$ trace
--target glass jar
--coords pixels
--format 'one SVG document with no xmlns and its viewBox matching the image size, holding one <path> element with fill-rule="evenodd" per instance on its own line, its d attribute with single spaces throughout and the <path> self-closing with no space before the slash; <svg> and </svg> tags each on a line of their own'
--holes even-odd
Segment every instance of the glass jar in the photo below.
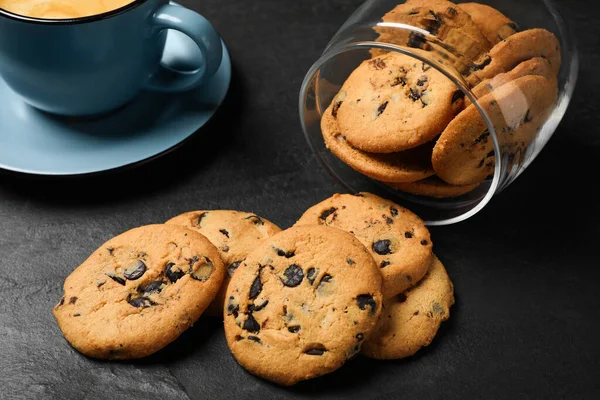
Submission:
<svg viewBox="0 0 600 400">
<path fill-rule="evenodd" d="M 569 104 L 577 79 L 578 57 L 573 38 L 551 1 L 489 0 L 479 4 L 438 0 L 367 0 L 344 24 L 306 75 L 300 92 L 300 116 L 306 139 L 323 167 L 349 192 L 371 191 L 416 211 L 429 225 L 445 225 L 465 220 L 480 211 L 494 195 L 505 189 L 531 164 L 555 131 Z"/>
</svg>

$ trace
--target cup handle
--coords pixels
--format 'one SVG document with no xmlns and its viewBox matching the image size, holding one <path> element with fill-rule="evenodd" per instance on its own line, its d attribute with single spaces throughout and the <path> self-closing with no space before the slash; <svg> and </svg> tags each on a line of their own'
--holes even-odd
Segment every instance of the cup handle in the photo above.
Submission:
<svg viewBox="0 0 600 400">
<path fill-rule="evenodd" d="M 222 43 L 220 37 L 210 22 L 198 13 L 178 5 L 168 4 L 159 8 L 152 17 L 152 23 L 156 30 L 172 29 L 183 33 L 191 38 L 201 51 L 203 63 L 193 72 L 177 72 L 161 64 L 159 69 L 146 84 L 146 89 L 161 92 L 180 92 L 193 89 L 215 74 L 219 68 L 222 60 Z"/>
</svg>

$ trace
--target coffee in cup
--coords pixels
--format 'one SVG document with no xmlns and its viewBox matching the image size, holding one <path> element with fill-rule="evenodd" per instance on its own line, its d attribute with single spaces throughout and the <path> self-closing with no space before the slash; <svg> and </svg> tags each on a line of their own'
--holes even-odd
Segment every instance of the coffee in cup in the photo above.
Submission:
<svg viewBox="0 0 600 400">
<path fill-rule="evenodd" d="M 0 8 L 15 14 L 33 18 L 50 19 L 70 19 L 81 18 L 101 14 L 116 10 L 136 0 L 0 0 Z"/>
</svg>

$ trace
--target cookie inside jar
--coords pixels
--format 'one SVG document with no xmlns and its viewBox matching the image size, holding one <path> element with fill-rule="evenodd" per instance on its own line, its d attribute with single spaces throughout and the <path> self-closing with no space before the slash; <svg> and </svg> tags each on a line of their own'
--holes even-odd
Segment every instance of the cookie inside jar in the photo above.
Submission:
<svg viewBox="0 0 600 400">
<path fill-rule="evenodd" d="M 305 133 L 327 170 L 351 190 L 369 190 L 407 200 L 432 224 L 444 224 L 464 219 L 483 208 L 493 195 L 515 179 L 536 154 L 536 141 L 558 102 L 558 75 L 561 65 L 561 52 L 558 38 L 548 30 L 535 27 L 523 30 L 508 14 L 484 4 L 476 3 L 455 4 L 444 0 L 409 0 L 400 4 L 383 2 L 372 10 L 374 18 L 368 25 L 353 30 L 352 41 L 336 49 L 329 48 L 309 72 L 303 86 L 304 104 L 302 108 Z"/>
</svg>

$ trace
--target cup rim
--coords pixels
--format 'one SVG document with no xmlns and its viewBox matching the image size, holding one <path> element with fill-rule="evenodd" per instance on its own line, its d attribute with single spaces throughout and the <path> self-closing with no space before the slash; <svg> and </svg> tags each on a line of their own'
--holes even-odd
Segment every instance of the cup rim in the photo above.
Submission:
<svg viewBox="0 0 600 400">
<path fill-rule="evenodd" d="M 65 25 L 89 23 L 114 17 L 135 8 L 149 0 L 135 0 L 119 8 L 104 13 L 88 16 L 78 18 L 62 19 L 50 19 L 30 17 L 14 13 L 4 9 L 0 8 L 0 17 L 4 17 L 10 19 L 28 23 L 51 25 Z"/>
</svg>

